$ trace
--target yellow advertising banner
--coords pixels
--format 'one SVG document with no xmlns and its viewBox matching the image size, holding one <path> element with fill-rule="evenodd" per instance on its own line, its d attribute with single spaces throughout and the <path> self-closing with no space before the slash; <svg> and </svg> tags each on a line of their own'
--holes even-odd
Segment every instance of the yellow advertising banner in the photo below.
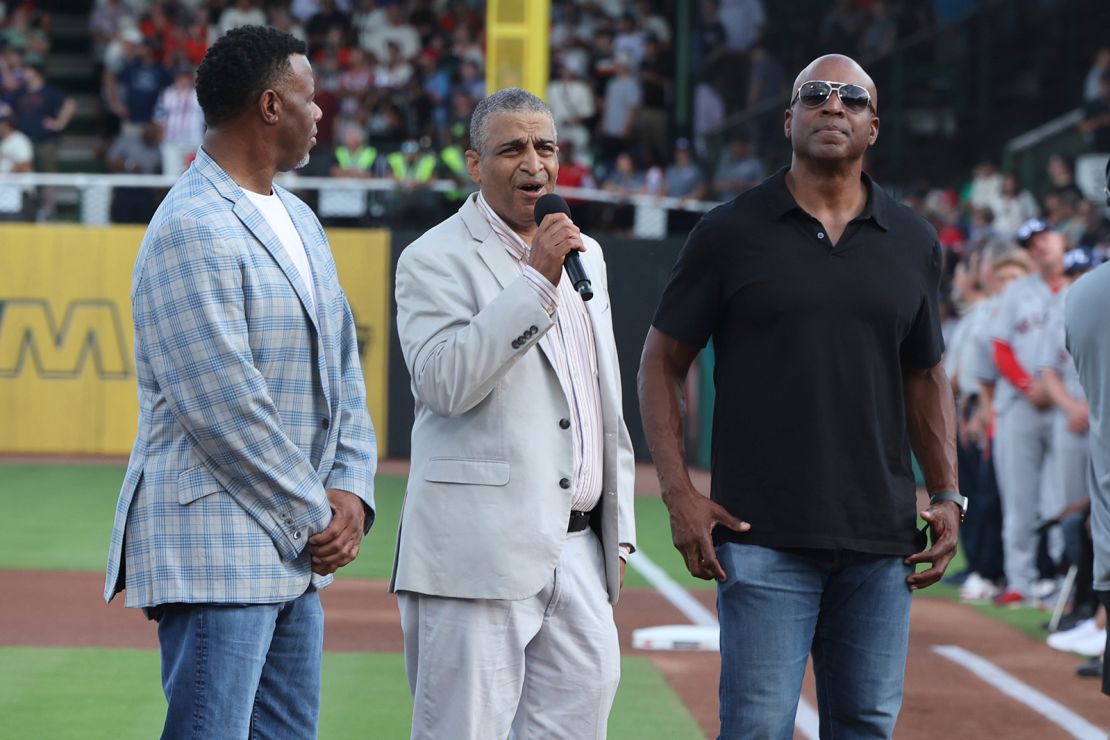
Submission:
<svg viewBox="0 0 1110 740">
<path fill-rule="evenodd" d="M 144 229 L 140 226 L 87 227 L 76 225 L 0 224 L 0 453 L 35 454 L 127 455 L 136 435 L 138 408 L 134 371 L 133 338 L 129 292 L 132 269 Z M 390 266 L 389 231 L 335 229 L 328 232 L 341 280 L 355 316 L 369 409 L 377 432 L 380 456 L 386 455 Z"/>
</svg>

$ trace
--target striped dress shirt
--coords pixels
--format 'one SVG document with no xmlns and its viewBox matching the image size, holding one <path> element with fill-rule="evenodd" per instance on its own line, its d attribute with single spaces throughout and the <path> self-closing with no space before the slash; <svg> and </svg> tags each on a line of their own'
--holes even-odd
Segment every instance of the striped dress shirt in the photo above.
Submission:
<svg viewBox="0 0 1110 740">
<path fill-rule="evenodd" d="M 574 445 L 574 475 L 572 483 L 571 510 L 590 511 L 598 504 L 602 490 L 603 441 L 601 398 L 598 377 L 598 362 L 593 328 L 585 305 L 569 280 L 565 278 L 556 286 L 527 263 L 530 246 L 499 217 L 480 193 L 476 199 L 477 205 L 536 294 L 541 304 L 555 320 L 555 325 L 547 336 L 551 341 L 554 368 L 568 402 Z"/>
</svg>

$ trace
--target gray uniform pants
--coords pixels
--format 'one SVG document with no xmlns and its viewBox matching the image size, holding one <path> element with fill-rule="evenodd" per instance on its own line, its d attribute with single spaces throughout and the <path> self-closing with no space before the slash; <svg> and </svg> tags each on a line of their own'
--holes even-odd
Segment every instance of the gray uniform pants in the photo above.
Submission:
<svg viewBox="0 0 1110 740">
<path fill-rule="evenodd" d="M 1018 591 L 1028 597 L 1038 576 L 1036 558 L 1039 538 L 1036 532 L 1044 510 L 1042 494 L 1050 469 L 1047 464 L 1051 448 L 1053 412 L 1039 412 L 1023 400 L 1014 400 L 998 417 L 994 460 L 1003 509 L 1003 532 L 1004 566 L 1008 589 Z"/>
<path fill-rule="evenodd" d="M 1088 485 L 1089 445 L 1087 433 L 1075 434 L 1068 429 L 1066 415 L 1060 411 L 1054 412 L 1052 446 L 1054 478 L 1053 493 L 1047 498 L 1044 514 L 1049 517 L 1056 517 L 1064 507 L 1089 497 Z"/>
</svg>

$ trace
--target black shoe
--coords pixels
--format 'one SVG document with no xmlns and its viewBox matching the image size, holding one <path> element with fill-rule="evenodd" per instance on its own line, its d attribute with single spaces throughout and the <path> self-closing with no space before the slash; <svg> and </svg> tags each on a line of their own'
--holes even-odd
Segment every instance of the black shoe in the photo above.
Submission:
<svg viewBox="0 0 1110 740">
<path fill-rule="evenodd" d="M 1061 632 L 1070 630 L 1082 622 L 1094 616 L 1095 608 L 1090 605 L 1080 605 L 1070 612 L 1062 616 L 1057 627 L 1056 631 Z M 1044 622 L 1041 628 L 1047 631 L 1049 628 L 1049 622 Z"/>
<path fill-rule="evenodd" d="M 1103 660 L 1101 656 L 1092 658 L 1080 664 L 1076 669 L 1077 676 L 1087 678 L 1099 678 L 1102 676 L 1103 664 Z"/>
</svg>

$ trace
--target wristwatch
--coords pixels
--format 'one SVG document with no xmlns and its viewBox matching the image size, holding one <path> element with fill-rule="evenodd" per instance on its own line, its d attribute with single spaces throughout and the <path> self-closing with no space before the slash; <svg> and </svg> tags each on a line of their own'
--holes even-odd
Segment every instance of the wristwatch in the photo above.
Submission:
<svg viewBox="0 0 1110 740">
<path fill-rule="evenodd" d="M 960 511 L 960 520 L 963 521 L 966 516 L 968 503 L 968 498 L 955 491 L 949 490 L 944 490 L 931 495 L 929 503 L 931 507 L 939 502 L 948 501 L 955 503 L 958 507 Z"/>
</svg>

